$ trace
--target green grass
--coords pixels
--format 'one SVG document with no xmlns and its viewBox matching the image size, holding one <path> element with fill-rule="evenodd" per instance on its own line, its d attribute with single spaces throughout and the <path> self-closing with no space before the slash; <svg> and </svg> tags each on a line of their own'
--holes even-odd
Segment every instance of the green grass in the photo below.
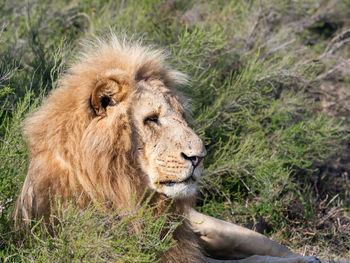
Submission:
<svg viewBox="0 0 350 263">
<path fill-rule="evenodd" d="M 162 252 L 167 251 L 174 243 L 172 236 L 174 229 L 182 223 L 174 221 L 170 223 L 167 219 L 169 215 L 165 213 L 155 218 L 153 210 L 157 207 L 144 205 L 144 209 L 138 209 L 136 214 L 132 215 L 124 215 L 119 211 L 107 212 L 96 205 L 92 205 L 87 209 L 83 211 L 78 209 L 75 204 L 72 202 L 65 206 L 59 206 L 58 213 L 50 219 L 56 224 L 52 229 L 47 229 L 40 220 L 32 222 L 30 229 L 30 234 L 26 233 L 18 233 L 15 240 L 12 234 L 7 233 L 12 243 L 8 242 L 8 245 L 1 251 L 0 255 L 5 262 L 110 262 L 118 259 L 118 262 L 158 262 Z M 15 247 L 15 241 L 19 243 L 21 248 Z M 134 225 L 138 226 L 139 230 L 135 231 Z M 53 231 L 56 235 L 51 235 Z"/>
<path fill-rule="evenodd" d="M 138 216 L 127 216 L 120 220 L 110 220 L 114 215 L 101 215 L 94 205 L 86 211 L 78 211 L 72 206 L 62 209 L 59 219 L 62 223 L 53 238 L 40 224 L 33 223 L 32 233 L 26 239 L 15 233 L 11 220 L 13 205 L 25 177 L 28 163 L 27 150 L 21 134 L 21 124 L 26 115 L 40 104 L 49 91 L 57 86 L 57 78 L 66 69 L 79 47 L 80 39 L 89 38 L 113 31 L 133 39 L 143 38 L 144 43 L 168 50 L 171 54 L 170 64 L 191 76 L 191 84 L 180 91 L 192 99 L 193 113 L 191 124 L 204 140 L 208 151 L 197 208 L 210 215 L 256 229 L 299 252 L 337 258 L 350 258 L 349 176 L 348 149 L 350 110 L 345 106 L 350 103 L 349 48 L 349 34 L 336 38 L 350 28 L 350 0 L 268 1 L 161 1 L 157 0 L 137 1 L 89 1 L 85 0 L 65 1 L 14 1 L 0 2 L 0 25 L 3 29 L 0 40 L 0 261 L 10 262 L 24 261 L 28 262 L 77 261 L 113 261 L 114 257 L 126 262 L 155 262 L 161 252 L 172 246 L 171 235 L 174 226 L 164 226 L 166 216 L 152 219 L 151 208 L 145 209 L 142 216 L 150 221 L 141 232 L 130 236 L 128 224 L 140 220 Z M 160 232 L 163 228 L 170 229 L 169 239 L 162 243 Z"/>
</svg>

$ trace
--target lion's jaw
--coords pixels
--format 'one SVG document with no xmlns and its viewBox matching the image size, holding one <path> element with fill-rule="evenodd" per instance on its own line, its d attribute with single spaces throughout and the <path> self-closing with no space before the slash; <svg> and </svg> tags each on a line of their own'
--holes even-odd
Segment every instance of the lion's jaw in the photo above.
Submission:
<svg viewBox="0 0 350 263">
<path fill-rule="evenodd" d="M 204 145 L 202 141 L 188 125 L 184 118 L 184 109 L 171 92 L 159 81 L 140 82 L 138 92 L 134 93 L 132 101 L 133 112 L 133 116 L 139 139 L 138 156 L 138 160 L 142 170 L 147 176 L 149 187 L 169 197 L 180 198 L 195 196 L 203 164 L 202 158 L 207 154 Z"/>
</svg>

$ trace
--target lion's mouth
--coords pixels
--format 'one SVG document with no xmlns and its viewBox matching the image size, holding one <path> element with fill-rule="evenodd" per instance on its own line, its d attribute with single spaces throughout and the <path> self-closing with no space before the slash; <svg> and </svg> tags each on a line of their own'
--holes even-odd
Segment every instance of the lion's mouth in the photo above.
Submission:
<svg viewBox="0 0 350 263">
<path fill-rule="evenodd" d="M 184 179 L 184 180 L 176 182 L 172 181 L 166 181 L 158 182 L 162 185 L 164 185 L 168 187 L 174 186 L 176 184 L 185 183 L 185 184 L 193 182 L 196 182 L 196 180 L 193 176 L 193 172 L 192 171 L 191 175 Z"/>
</svg>

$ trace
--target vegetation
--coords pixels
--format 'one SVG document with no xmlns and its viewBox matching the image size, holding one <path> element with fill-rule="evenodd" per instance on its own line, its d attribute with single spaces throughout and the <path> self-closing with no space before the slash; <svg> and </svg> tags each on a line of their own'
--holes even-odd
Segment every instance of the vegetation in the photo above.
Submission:
<svg viewBox="0 0 350 263">
<path fill-rule="evenodd" d="M 208 152 L 197 208 L 210 215 L 243 225 L 264 233 L 299 253 L 334 259 L 350 258 L 350 166 L 349 162 L 350 100 L 350 0 L 266 1 L 223 0 L 217 1 L 149 0 L 145 1 L 79 0 L 68 1 L 26 0 L 0 1 L 0 201 L 0 262 L 49 262 L 86 261 L 156 262 L 160 252 L 172 246 L 171 234 L 176 225 L 165 225 L 165 217 L 152 218 L 152 206 L 141 210 L 140 214 L 120 217 L 117 211 L 101 217 L 95 205 L 86 211 L 77 211 L 73 205 L 62 207 L 57 219 L 60 223 L 53 236 L 38 222 L 33 222 L 31 231 L 25 238 L 15 231 L 11 219 L 11 211 L 26 174 L 28 162 L 25 140 L 21 134 L 21 124 L 26 115 L 40 104 L 49 91 L 57 87 L 57 80 L 79 48 L 80 39 L 90 38 L 113 31 L 132 39 L 142 38 L 145 44 L 169 50 L 171 65 L 191 76 L 191 84 L 180 91 L 192 99 L 193 107 L 192 125 L 205 141 Z M 144 230 L 131 234 L 127 224 L 140 220 Z M 165 240 L 161 239 L 161 231 L 168 231 Z"/>
</svg>

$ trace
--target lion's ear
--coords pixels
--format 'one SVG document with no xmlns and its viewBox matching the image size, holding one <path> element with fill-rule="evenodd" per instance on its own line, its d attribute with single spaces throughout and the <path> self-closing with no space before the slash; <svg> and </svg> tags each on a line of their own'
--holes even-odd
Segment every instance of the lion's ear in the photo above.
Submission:
<svg viewBox="0 0 350 263">
<path fill-rule="evenodd" d="M 105 116 L 107 107 L 116 105 L 122 101 L 126 97 L 130 84 L 131 83 L 124 78 L 119 76 L 116 77 L 114 76 L 110 76 L 97 81 L 95 86 L 91 95 L 91 105 L 97 115 L 101 116 Z"/>
</svg>

